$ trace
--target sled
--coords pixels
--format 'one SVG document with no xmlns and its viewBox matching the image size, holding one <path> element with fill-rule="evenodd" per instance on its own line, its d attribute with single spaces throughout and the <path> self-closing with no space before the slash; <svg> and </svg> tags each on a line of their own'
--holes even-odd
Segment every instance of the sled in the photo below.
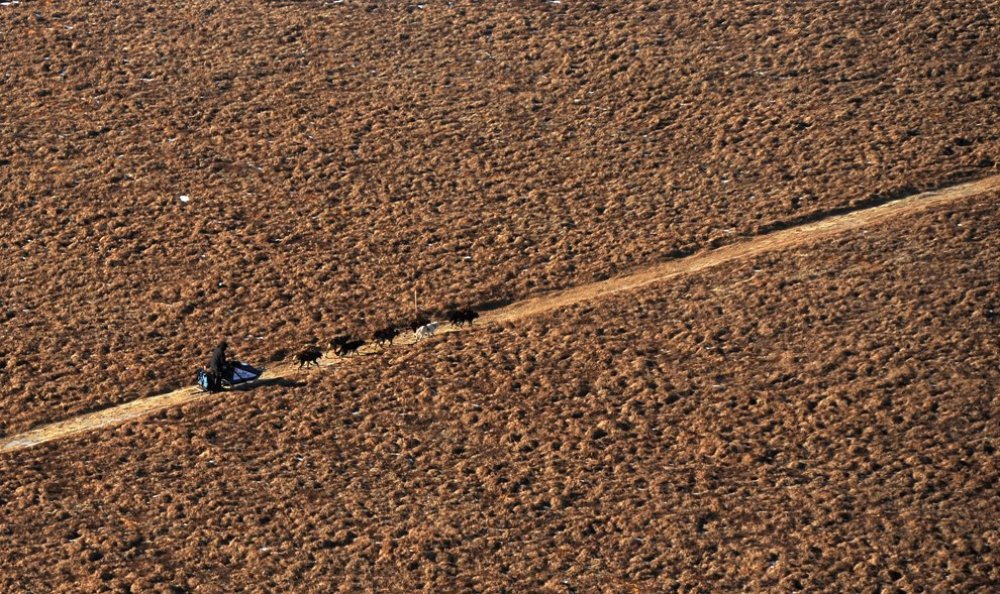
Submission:
<svg viewBox="0 0 1000 594">
<path fill-rule="evenodd" d="M 197 375 L 197 384 L 206 391 L 218 391 L 224 389 L 229 389 L 239 385 L 249 383 L 259 379 L 264 370 L 256 368 L 246 363 L 238 361 L 234 361 L 229 363 L 227 370 L 223 377 L 217 378 L 203 369 L 199 369 Z"/>
</svg>

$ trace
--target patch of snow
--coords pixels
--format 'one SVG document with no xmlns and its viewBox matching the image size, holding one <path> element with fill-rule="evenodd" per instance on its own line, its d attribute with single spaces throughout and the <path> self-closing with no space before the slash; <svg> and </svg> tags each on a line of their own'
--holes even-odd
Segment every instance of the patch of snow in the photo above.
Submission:
<svg viewBox="0 0 1000 594">
<path fill-rule="evenodd" d="M 187 203 L 190 201 L 190 197 L 187 195 L 182 195 L 178 198 L 181 202 L 186 204 Z"/>
</svg>

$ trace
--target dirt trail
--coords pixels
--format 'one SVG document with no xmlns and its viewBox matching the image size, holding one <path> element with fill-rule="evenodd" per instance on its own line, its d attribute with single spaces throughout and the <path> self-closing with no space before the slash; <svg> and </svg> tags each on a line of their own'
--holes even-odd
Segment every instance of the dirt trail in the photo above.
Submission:
<svg viewBox="0 0 1000 594">
<path fill-rule="evenodd" d="M 752 257 L 762 253 L 808 243 L 950 202 L 1000 189 L 1000 175 L 914 195 L 875 206 L 829 217 L 767 234 L 739 243 L 646 268 L 624 276 L 530 298 L 483 314 L 482 322 L 502 322 L 513 321 L 579 303 L 634 289 L 738 259 Z M 0 452 L 12 452 L 55 440 L 119 424 L 169 408 L 224 394 L 210 394 L 191 385 L 172 392 L 132 401 L 120 405 L 46 425 L 0 440 Z M 292 365 L 284 364 L 265 372 L 262 381 L 283 379 L 306 373 Z M 321 367 L 349 364 L 351 359 L 330 358 L 321 360 Z M 397 346 L 413 344 L 413 334 L 407 333 L 396 341 Z M 439 330 L 439 334 L 454 332 L 462 329 L 448 326 Z M 361 351 L 362 355 L 377 352 L 377 348 L 368 345 Z"/>
<path fill-rule="evenodd" d="M 866 226 L 874 225 L 892 218 L 917 212 L 934 206 L 1000 189 L 1000 175 L 914 195 L 875 206 L 825 218 L 812 222 L 774 232 L 713 250 L 652 266 L 627 275 L 548 294 L 518 302 L 483 317 L 490 321 L 510 321 L 578 303 L 637 288 L 683 274 L 693 273 L 703 269 L 737 259 L 752 257 L 762 253 L 810 242 Z"/>
</svg>

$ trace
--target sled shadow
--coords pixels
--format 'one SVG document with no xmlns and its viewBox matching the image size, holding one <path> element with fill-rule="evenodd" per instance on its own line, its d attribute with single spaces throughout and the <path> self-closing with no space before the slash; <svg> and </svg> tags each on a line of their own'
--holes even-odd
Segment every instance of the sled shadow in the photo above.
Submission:
<svg viewBox="0 0 1000 594">
<path fill-rule="evenodd" d="M 240 385 L 232 388 L 233 391 L 248 391 L 260 387 L 268 386 L 291 387 L 301 387 L 306 385 L 305 382 L 293 380 L 286 378 L 270 378 L 255 381 Z"/>
</svg>

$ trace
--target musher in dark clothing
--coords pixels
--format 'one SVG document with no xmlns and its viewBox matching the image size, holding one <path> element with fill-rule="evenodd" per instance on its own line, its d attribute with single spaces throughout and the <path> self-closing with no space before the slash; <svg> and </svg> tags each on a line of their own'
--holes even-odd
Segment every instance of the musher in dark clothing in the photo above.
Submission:
<svg viewBox="0 0 1000 594">
<path fill-rule="evenodd" d="M 228 369 L 228 363 L 226 359 L 225 352 L 228 347 L 227 343 L 224 339 L 215 349 L 212 354 L 208 369 L 209 374 L 213 379 L 216 386 L 218 386 L 222 379 L 226 377 L 226 373 Z"/>
</svg>

